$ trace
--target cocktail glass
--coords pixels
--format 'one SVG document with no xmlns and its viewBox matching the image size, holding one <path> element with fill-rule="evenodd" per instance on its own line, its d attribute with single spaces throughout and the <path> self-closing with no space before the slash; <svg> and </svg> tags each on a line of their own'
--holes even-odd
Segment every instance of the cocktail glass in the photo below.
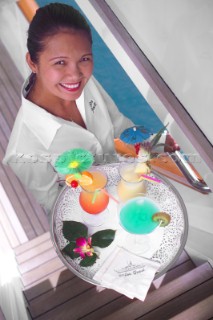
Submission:
<svg viewBox="0 0 213 320">
<path fill-rule="evenodd" d="M 130 233 L 138 235 L 144 234 L 148 234 L 154 231 L 159 224 L 159 223 L 152 220 L 152 215 L 160 211 L 160 208 L 158 204 L 150 198 L 138 196 L 138 197 L 133 198 L 124 202 L 120 204 L 119 211 L 119 220 L 120 224 L 124 230 Z"/>
<path fill-rule="evenodd" d="M 82 210 L 82 217 L 84 221 L 89 225 L 94 226 L 98 226 L 103 224 L 107 216 L 108 211 L 107 207 L 109 202 L 109 197 L 105 189 L 107 182 L 107 176 L 103 171 L 96 169 L 88 171 L 92 174 L 92 183 L 87 185 L 81 186 L 82 190 L 79 197 L 79 202 L 81 206 Z"/>
<path fill-rule="evenodd" d="M 138 173 L 136 169 L 137 167 L 137 163 L 122 163 L 119 168 L 119 171 L 121 179 L 119 183 L 118 182 L 117 190 L 119 198 L 122 202 L 127 200 L 143 194 L 145 195 L 147 182 L 142 178 L 140 173 Z"/>
<path fill-rule="evenodd" d="M 152 220 L 152 218 L 155 213 L 160 211 L 160 206 L 151 198 L 147 196 L 139 197 L 128 200 L 120 204 L 118 213 L 120 225 L 123 230 L 123 241 L 122 246 L 136 255 L 151 258 L 154 253 L 159 247 L 162 241 L 164 232 L 164 228 L 160 228 L 161 222 L 157 222 Z"/>
</svg>

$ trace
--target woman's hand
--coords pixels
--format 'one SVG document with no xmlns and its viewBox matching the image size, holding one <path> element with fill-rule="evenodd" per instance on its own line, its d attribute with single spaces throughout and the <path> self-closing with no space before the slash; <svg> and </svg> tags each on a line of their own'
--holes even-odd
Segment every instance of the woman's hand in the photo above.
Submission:
<svg viewBox="0 0 213 320">
<path fill-rule="evenodd" d="M 167 132 L 166 141 L 165 139 L 165 144 L 164 151 L 167 152 L 171 153 L 176 151 L 180 150 L 180 147 L 179 146 L 175 141 L 172 136 L 168 133 Z"/>
</svg>

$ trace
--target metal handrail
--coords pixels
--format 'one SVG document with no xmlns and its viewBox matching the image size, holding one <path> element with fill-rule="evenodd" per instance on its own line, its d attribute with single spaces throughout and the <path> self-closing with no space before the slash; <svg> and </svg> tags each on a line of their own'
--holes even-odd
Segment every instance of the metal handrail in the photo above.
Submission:
<svg viewBox="0 0 213 320">
<path fill-rule="evenodd" d="M 203 193 L 211 193 L 212 191 L 203 180 L 199 179 L 195 172 L 187 161 L 184 157 L 179 151 L 175 151 L 174 153 L 169 154 L 169 155 L 173 160 L 179 168 L 184 175 L 188 181 L 194 188 Z"/>
</svg>

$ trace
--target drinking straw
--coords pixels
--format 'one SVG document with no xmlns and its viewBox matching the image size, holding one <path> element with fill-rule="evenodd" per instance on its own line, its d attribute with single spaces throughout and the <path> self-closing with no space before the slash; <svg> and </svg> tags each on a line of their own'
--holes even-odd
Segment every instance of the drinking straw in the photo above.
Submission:
<svg viewBox="0 0 213 320">
<path fill-rule="evenodd" d="M 113 196 L 106 191 L 105 189 L 101 189 L 101 190 L 96 189 L 93 196 L 92 200 L 92 204 L 94 204 L 98 193 L 100 191 L 104 193 L 110 197 L 108 198 L 110 198 L 118 204 L 121 203 L 115 198 L 113 197 L 115 196 Z"/>
<path fill-rule="evenodd" d="M 73 174 L 76 179 L 80 179 L 82 176 L 81 172 L 77 172 Z"/>
<path fill-rule="evenodd" d="M 96 200 L 97 195 L 100 190 L 98 189 L 96 189 L 93 196 L 92 200 L 92 204 L 94 204 Z"/>
<path fill-rule="evenodd" d="M 143 179 L 154 182 L 159 183 L 162 181 L 156 178 L 152 177 L 151 177 L 147 175 L 143 174 L 140 175 Z"/>
<path fill-rule="evenodd" d="M 115 198 L 113 198 L 115 197 L 110 194 L 104 189 L 100 190 L 107 195 L 110 197 L 108 198 L 110 198 L 116 202 L 117 204 L 121 203 Z"/>
</svg>

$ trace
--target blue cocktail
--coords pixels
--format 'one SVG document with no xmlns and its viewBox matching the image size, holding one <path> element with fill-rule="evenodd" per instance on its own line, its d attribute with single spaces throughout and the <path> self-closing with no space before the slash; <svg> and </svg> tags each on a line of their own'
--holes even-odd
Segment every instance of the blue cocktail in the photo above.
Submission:
<svg viewBox="0 0 213 320">
<path fill-rule="evenodd" d="M 152 220 L 153 214 L 160 211 L 159 205 L 149 198 L 145 197 L 137 197 L 127 201 L 121 205 L 119 214 L 120 224 L 127 232 L 135 234 L 147 234 L 153 231 L 159 224 L 159 223 Z"/>
</svg>

